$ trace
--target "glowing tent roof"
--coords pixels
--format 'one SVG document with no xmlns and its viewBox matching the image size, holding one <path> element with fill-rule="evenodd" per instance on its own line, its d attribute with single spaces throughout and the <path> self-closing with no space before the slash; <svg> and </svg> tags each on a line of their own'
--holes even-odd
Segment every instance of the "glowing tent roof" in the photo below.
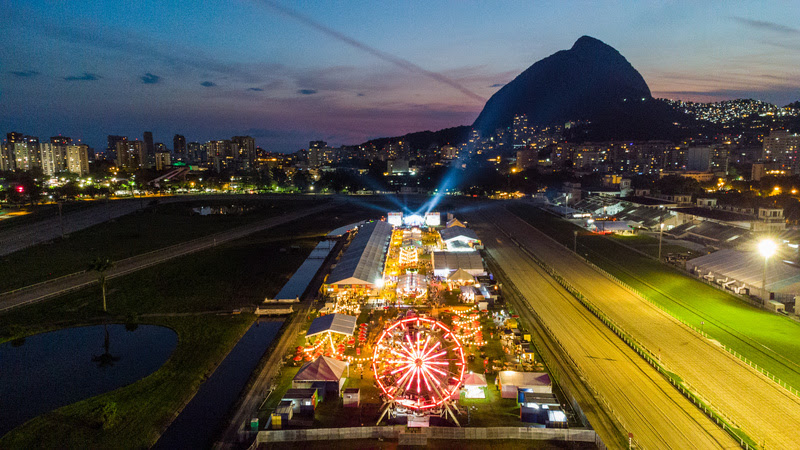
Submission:
<svg viewBox="0 0 800 450">
<path fill-rule="evenodd" d="M 466 387 L 470 386 L 483 387 L 487 386 L 487 382 L 485 376 L 482 374 L 475 373 L 471 373 L 466 375 L 465 376 L 462 384 Z"/>
<path fill-rule="evenodd" d="M 446 278 L 450 281 L 475 281 L 474 277 L 464 269 L 460 268 Z"/>
<path fill-rule="evenodd" d="M 392 235 L 392 226 L 385 222 L 380 221 L 368 223 L 362 226 L 336 266 L 331 272 L 327 284 L 353 284 L 372 285 L 377 280 L 382 279 L 383 262 Z"/>
<path fill-rule="evenodd" d="M 339 381 L 345 371 L 346 363 L 342 361 L 330 357 L 322 356 L 313 361 L 306 363 L 297 373 L 292 381 Z"/>
</svg>

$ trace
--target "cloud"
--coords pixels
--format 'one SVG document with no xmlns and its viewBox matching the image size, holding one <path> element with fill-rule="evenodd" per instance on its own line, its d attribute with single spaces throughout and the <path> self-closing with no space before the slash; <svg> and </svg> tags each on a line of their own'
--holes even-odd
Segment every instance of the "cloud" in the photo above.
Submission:
<svg viewBox="0 0 800 450">
<path fill-rule="evenodd" d="M 15 25 L 31 29 L 37 28 L 42 35 L 68 43 L 80 45 L 103 50 L 119 52 L 124 54 L 143 57 L 149 60 L 158 60 L 179 69 L 190 68 L 204 72 L 209 71 L 230 76 L 251 83 L 260 82 L 261 76 L 255 71 L 243 69 L 238 65 L 229 64 L 204 54 L 200 49 L 196 48 L 176 46 L 175 42 L 159 41 L 143 35 L 122 30 L 118 27 L 83 27 L 70 25 L 41 27 L 37 17 L 30 16 L 23 18 Z"/>
<path fill-rule="evenodd" d="M 441 74 L 425 69 L 420 66 L 409 61 L 395 56 L 356 40 L 324 25 L 294 10 L 279 4 L 271 0 L 262 0 L 262 3 L 284 15 L 292 18 L 306 25 L 332 37 L 344 43 L 404 69 L 410 72 L 425 76 L 436 81 L 447 85 L 457 90 L 468 97 L 482 104 L 487 100 L 473 92 L 451 78 Z"/>
<path fill-rule="evenodd" d="M 151 73 L 146 73 L 144 76 L 140 77 L 142 83 L 147 84 L 156 84 L 160 82 L 161 78 L 160 76 L 155 75 Z"/>
<path fill-rule="evenodd" d="M 40 74 L 39 73 L 39 72 L 31 70 L 26 70 L 28 71 L 9 71 L 9 73 L 14 75 L 18 77 L 28 78 L 33 77 Z"/>
<path fill-rule="evenodd" d="M 743 18 L 734 16 L 732 19 L 743 25 L 751 28 L 784 34 L 799 35 L 800 33 L 800 29 L 772 22 Z"/>
<path fill-rule="evenodd" d="M 101 78 L 103 78 L 96 74 L 84 72 L 83 75 L 75 76 L 70 76 L 64 77 L 64 80 L 69 81 L 95 81 Z"/>
<path fill-rule="evenodd" d="M 201 86 L 208 87 L 212 87 L 216 86 L 216 84 L 210 81 L 204 81 L 200 83 Z"/>
<path fill-rule="evenodd" d="M 312 95 L 317 93 L 319 91 L 312 89 L 300 89 L 296 92 L 299 94 L 306 95 Z"/>
<path fill-rule="evenodd" d="M 255 87 L 250 87 L 252 88 L 248 88 L 248 91 L 254 91 L 259 92 L 264 91 L 264 89 Z"/>
<path fill-rule="evenodd" d="M 496 83 L 489 86 L 490 88 L 494 88 L 501 87 L 505 85 L 505 83 Z"/>
</svg>

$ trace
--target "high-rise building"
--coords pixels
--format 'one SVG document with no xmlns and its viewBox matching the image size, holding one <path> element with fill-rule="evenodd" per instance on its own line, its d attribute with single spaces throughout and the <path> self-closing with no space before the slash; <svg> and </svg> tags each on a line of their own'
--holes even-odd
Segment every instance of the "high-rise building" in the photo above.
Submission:
<svg viewBox="0 0 800 450">
<path fill-rule="evenodd" d="M 238 162 L 240 168 L 247 169 L 251 169 L 255 168 L 256 149 L 254 137 L 246 136 L 235 136 L 230 139 L 236 151 L 234 157 Z"/>
<path fill-rule="evenodd" d="M 179 159 L 185 160 L 189 159 L 187 153 L 187 145 L 186 140 L 184 136 L 179 134 L 175 134 L 173 140 L 173 152 L 176 158 L 181 158 Z"/>
<path fill-rule="evenodd" d="M 212 164 L 215 171 L 219 172 L 224 169 L 230 167 L 233 161 L 232 141 L 228 140 L 216 140 L 214 141 L 210 141 L 206 144 L 207 148 L 208 162 Z"/>
<path fill-rule="evenodd" d="M 9 135 L 14 134 L 12 147 L 15 163 L 15 168 L 19 170 L 28 171 L 35 167 L 41 167 L 39 139 L 33 136 L 23 136 L 19 138 L 18 133 L 9 133 Z"/>
<path fill-rule="evenodd" d="M 704 172 L 709 170 L 711 165 L 711 159 L 712 151 L 711 147 L 703 146 L 705 147 L 689 147 L 687 154 L 687 170 L 692 171 L 699 171 Z"/>
<path fill-rule="evenodd" d="M 207 160 L 207 153 L 205 149 L 205 145 L 198 142 L 191 142 L 187 144 L 187 154 L 188 162 L 196 163 L 197 162 L 202 162 Z"/>
<path fill-rule="evenodd" d="M 327 143 L 324 141 L 310 141 L 309 144 L 308 154 L 309 168 L 319 168 L 323 164 L 324 154 L 324 150 L 327 146 Z"/>
<path fill-rule="evenodd" d="M 530 140 L 530 130 L 527 115 L 524 114 L 514 115 L 512 128 L 513 134 L 513 147 L 516 149 L 526 147 Z"/>
<path fill-rule="evenodd" d="M 124 142 L 128 140 L 127 136 L 109 135 L 107 137 L 107 150 L 110 154 L 116 152 L 118 142 Z"/>
<path fill-rule="evenodd" d="M 169 152 L 157 151 L 155 157 L 155 166 L 156 170 L 163 170 L 169 168 L 171 164 L 171 155 Z"/>
<path fill-rule="evenodd" d="M 53 143 L 51 137 L 51 143 L 44 143 L 40 145 L 40 150 L 43 173 L 48 176 L 54 176 L 58 173 L 67 169 L 67 158 L 66 145 L 59 143 Z"/>
<path fill-rule="evenodd" d="M 85 144 L 72 144 L 66 146 L 67 164 L 67 170 L 80 176 L 85 176 L 89 174 L 89 157 L 88 153 L 89 147 Z"/>
<path fill-rule="evenodd" d="M 156 150 L 153 139 L 153 134 L 149 131 L 144 131 L 143 136 L 144 145 L 146 156 L 146 161 L 143 165 L 143 167 L 152 168 L 155 164 L 155 156 Z"/>
<path fill-rule="evenodd" d="M 155 154 L 155 149 L 152 132 L 146 130 L 143 134 L 143 139 L 145 147 L 146 154 L 149 156 Z"/>
<path fill-rule="evenodd" d="M 147 158 L 144 142 L 140 141 L 125 141 L 118 141 L 116 147 L 117 161 L 116 163 L 118 168 L 122 168 L 130 170 L 136 170 L 145 167 Z"/>
<path fill-rule="evenodd" d="M 534 149 L 524 149 L 522 150 L 518 150 L 516 154 L 517 156 L 516 164 L 517 168 L 521 171 L 537 166 L 538 162 L 538 150 Z"/>
<path fill-rule="evenodd" d="M 791 134 L 785 130 L 771 130 L 769 136 L 764 139 L 763 154 L 763 159 L 768 162 L 774 162 L 780 164 L 781 168 L 792 174 L 796 174 L 800 173 L 800 161 L 798 161 L 798 151 L 800 151 L 800 134 Z"/>
</svg>

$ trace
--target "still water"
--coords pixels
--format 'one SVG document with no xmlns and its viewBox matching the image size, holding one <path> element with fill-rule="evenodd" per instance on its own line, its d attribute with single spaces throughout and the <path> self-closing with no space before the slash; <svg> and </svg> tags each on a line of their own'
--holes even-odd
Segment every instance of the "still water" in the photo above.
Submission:
<svg viewBox="0 0 800 450">
<path fill-rule="evenodd" d="M 197 393 L 157 442 L 153 449 L 199 449 L 211 447 L 214 439 L 221 430 L 223 419 L 238 397 L 256 366 L 281 328 L 284 320 L 270 320 L 254 323 L 206 382 L 202 385 Z"/>
<path fill-rule="evenodd" d="M 71 328 L 30 336 L 21 340 L 0 344 L 0 436 L 30 419 L 49 411 L 132 383 L 156 371 L 170 356 L 177 344 L 177 334 L 169 328 L 150 325 L 128 326 L 115 324 Z"/>
</svg>

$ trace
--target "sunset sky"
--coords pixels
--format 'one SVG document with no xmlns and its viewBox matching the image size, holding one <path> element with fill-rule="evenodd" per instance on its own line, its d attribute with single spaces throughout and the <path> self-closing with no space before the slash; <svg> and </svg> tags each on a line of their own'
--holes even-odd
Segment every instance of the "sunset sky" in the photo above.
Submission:
<svg viewBox="0 0 800 450">
<path fill-rule="evenodd" d="M 657 1 L 570 2 L 510 1 L 303 1 L 90 1 L 70 2 L 6 0 L 1 20 L 4 38 L 0 52 L 0 129 L 41 136 L 67 135 L 103 150 L 107 133 L 139 138 L 146 129 L 171 148 L 173 134 L 184 134 L 190 142 L 250 134 L 268 151 L 293 151 L 307 146 L 309 140 L 323 139 L 334 145 L 360 143 L 370 138 L 471 124 L 491 95 L 534 62 L 571 45 L 582 35 L 591 35 L 618 49 L 644 77 L 655 96 L 704 101 L 746 97 L 784 105 L 800 98 L 800 1 L 749 2 Z"/>
</svg>

